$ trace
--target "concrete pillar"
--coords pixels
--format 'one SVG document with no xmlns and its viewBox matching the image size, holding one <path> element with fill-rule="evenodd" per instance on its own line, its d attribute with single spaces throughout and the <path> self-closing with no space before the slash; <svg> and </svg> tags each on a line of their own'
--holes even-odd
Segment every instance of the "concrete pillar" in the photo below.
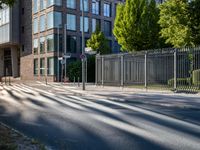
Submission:
<svg viewBox="0 0 200 150">
<path fill-rule="evenodd" d="M 4 76 L 4 53 L 3 49 L 0 49 L 0 77 Z"/>
<path fill-rule="evenodd" d="M 11 49 L 11 53 L 12 65 L 12 73 L 14 78 L 19 77 L 19 72 L 18 57 L 18 49 L 16 47 L 12 47 Z"/>
</svg>

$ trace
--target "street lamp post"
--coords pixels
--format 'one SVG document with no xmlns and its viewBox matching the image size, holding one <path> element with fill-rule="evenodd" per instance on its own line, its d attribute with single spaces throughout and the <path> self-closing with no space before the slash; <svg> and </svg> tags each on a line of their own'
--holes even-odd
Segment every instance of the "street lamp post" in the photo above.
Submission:
<svg viewBox="0 0 200 150">
<path fill-rule="evenodd" d="M 57 82 L 61 81 L 60 80 L 60 73 L 59 69 L 60 71 L 59 67 L 60 69 L 59 65 L 60 67 L 59 57 L 60 45 L 59 47 L 60 41 L 59 42 L 60 38 L 59 40 L 60 35 L 59 37 L 60 33 L 60 26 L 62 25 L 59 25 L 57 29 Z"/>
<path fill-rule="evenodd" d="M 82 90 L 85 90 L 85 48 L 84 50 L 85 44 L 85 43 L 84 39 L 85 41 L 84 36 L 84 0 L 82 0 L 82 54 L 83 58 L 82 59 Z"/>
<path fill-rule="evenodd" d="M 64 27 L 64 55 L 66 55 L 67 51 L 67 34 L 66 36 L 67 33 L 66 32 L 67 28 L 67 24 L 65 24 Z M 66 79 L 66 60 L 68 59 L 64 58 L 65 63 L 64 66 L 64 82 Z"/>
</svg>

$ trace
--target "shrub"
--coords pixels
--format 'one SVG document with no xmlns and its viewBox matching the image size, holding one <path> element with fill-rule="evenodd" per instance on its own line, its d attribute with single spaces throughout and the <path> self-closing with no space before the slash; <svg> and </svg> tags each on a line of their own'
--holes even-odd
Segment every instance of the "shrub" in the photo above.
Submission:
<svg viewBox="0 0 200 150">
<path fill-rule="evenodd" d="M 67 74 L 69 78 L 69 81 L 73 82 L 74 80 L 74 76 L 77 83 L 78 79 L 78 77 L 80 82 L 81 82 L 82 76 L 82 63 L 79 59 L 78 61 L 72 62 L 70 63 L 68 67 Z M 88 56 L 87 61 L 87 78 L 88 82 L 94 82 L 95 80 L 95 57 L 93 56 Z"/>
<path fill-rule="evenodd" d="M 177 82 L 176 80 L 177 85 L 190 85 L 191 82 L 189 81 L 192 79 L 188 78 L 177 78 Z M 169 79 L 168 82 L 169 87 L 170 86 L 174 86 L 174 77 L 173 79 Z"/>
<path fill-rule="evenodd" d="M 192 83 L 195 85 L 200 85 L 200 69 L 196 70 L 194 70 L 192 74 L 193 78 Z"/>
</svg>

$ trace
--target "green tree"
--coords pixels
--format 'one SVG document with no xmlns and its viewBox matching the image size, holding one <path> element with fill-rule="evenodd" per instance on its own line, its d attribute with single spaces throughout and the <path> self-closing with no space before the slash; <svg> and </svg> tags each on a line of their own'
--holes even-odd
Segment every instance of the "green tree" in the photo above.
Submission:
<svg viewBox="0 0 200 150">
<path fill-rule="evenodd" d="M 111 53 L 111 50 L 109 46 L 108 41 L 105 36 L 103 32 L 101 32 L 99 27 L 97 27 L 95 32 L 93 33 L 92 34 L 90 39 L 88 40 L 87 41 L 87 47 L 91 47 L 93 49 L 91 50 L 97 51 L 97 53 L 103 54 L 107 54 Z"/>
<path fill-rule="evenodd" d="M 0 6 L 1 8 L 3 4 L 5 4 L 11 6 L 14 4 L 15 0 L 0 0 Z"/>
<path fill-rule="evenodd" d="M 190 27 L 189 7 L 188 1 L 186 0 L 168 0 L 166 1 L 160 5 L 160 16 L 159 23 L 161 27 L 161 32 L 160 30 L 161 37 L 162 37 L 166 40 L 165 42 L 172 45 L 176 48 L 178 48 L 186 46 L 191 46 L 194 44 L 192 40 L 191 28 Z"/>
<path fill-rule="evenodd" d="M 156 5 L 155 0 L 127 0 L 125 4 L 118 4 L 117 8 L 117 12 L 114 25 L 114 29 L 113 32 L 118 42 L 122 47 L 122 50 L 127 51 L 137 51 L 147 49 L 157 48 L 160 47 L 159 31 L 160 29 L 159 24 L 157 23 L 159 19 L 159 11 Z"/>
</svg>

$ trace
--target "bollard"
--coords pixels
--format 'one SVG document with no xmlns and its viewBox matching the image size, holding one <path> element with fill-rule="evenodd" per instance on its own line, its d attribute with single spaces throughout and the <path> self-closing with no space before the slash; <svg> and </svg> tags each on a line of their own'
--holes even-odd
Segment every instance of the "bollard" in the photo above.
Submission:
<svg viewBox="0 0 200 150">
<path fill-rule="evenodd" d="M 45 77 L 45 81 L 46 85 L 48 84 L 47 81 L 47 77 Z"/>
<path fill-rule="evenodd" d="M 78 76 L 78 87 L 80 87 L 79 78 Z"/>
<path fill-rule="evenodd" d="M 9 85 L 11 85 L 11 80 L 9 75 Z"/>
<path fill-rule="evenodd" d="M 74 78 L 74 86 L 75 84 L 75 76 Z"/>
</svg>

